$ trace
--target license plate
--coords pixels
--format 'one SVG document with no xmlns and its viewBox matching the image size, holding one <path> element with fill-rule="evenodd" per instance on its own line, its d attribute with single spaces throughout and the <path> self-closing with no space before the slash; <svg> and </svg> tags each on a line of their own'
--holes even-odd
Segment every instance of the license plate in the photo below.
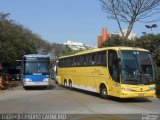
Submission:
<svg viewBox="0 0 160 120">
<path fill-rule="evenodd" d="M 143 95 L 145 94 L 142 93 L 138 94 L 138 96 L 145 96 Z"/>
</svg>

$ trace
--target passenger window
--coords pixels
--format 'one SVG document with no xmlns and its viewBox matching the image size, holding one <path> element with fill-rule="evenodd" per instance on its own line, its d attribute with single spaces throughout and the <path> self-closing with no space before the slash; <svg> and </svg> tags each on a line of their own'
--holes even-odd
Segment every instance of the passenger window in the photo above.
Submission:
<svg viewBox="0 0 160 120">
<path fill-rule="evenodd" d="M 63 66 L 66 67 L 67 65 L 67 59 L 65 57 Z"/>
<path fill-rule="evenodd" d="M 107 66 L 106 65 L 106 51 L 104 52 L 98 52 L 97 55 L 97 65 Z"/>
<path fill-rule="evenodd" d="M 92 66 L 95 65 L 95 53 L 91 54 L 89 54 L 88 65 Z"/>
<path fill-rule="evenodd" d="M 80 66 L 84 66 L 84 55 L 83 55 L 81 56 L 80 57 Z"/>
<path fill-rule="evenodd" d="M 84 58 L 84 66 L 87 66 L 88 64 L 88 55 L 85 55 Z"/>
<path fill-rule="evenodd" d="M 74 66 L 77 66 L 77 57 L 75 57 Z"/>
<path fill-rule="evenodd" d="M 76 62 L 78 67 L 79 65 L 80 67 L 80 56 L 75 57 L 77 58 Z"/>
<path fill-rule="evenodd" d="M 62 58 L 61 63 L 61 67 L 64 67 L 64 60 Z"/>
<path fill-rule="evenodd" d="M 114 81 L 119 82 L 120 82 L 119 69 L 117 52 L 114 50 L 108 50 L 108 67 L 110 75 Z"/>
<path fill-rule="evenodd" d="M 70 60 L 70 65 L 72 68 L 73 64 L 73 57 L 71 57 Z"/>
<path fill-rule="evenodd" d="M 66 61 L 66 65 L 68 68 L 69 65 L 69 61 L 70 63 L 69 58 L 67 58 Z"/>
</svg>

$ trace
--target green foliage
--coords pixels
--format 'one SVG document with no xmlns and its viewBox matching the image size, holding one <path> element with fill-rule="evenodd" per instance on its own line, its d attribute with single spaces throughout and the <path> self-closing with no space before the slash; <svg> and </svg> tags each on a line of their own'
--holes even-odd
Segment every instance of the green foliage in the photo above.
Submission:
<svg viewBox="0 0 160 120">
<path fill-rule="evenodd" d="M 79 51 L 76 51 L 72 50 L 69 46 L 65 46 L 61 44 L 52 43 L 52 44 L 44 40 L 38 35 L 34 33 L 30 30 L 12 20 L 8 19 L 9 15 L 8 13 L 0 13 L 0 63 L 5 62 L 11 62 L 16 60 L 19 59 L 21 60 L 23 55 L 26 54 L 37 54 L 35 53 L 42 54 L 50 54 L 52 57 L 53 61 L 56 61 L 60 56 L 73 54 Z"/>
<path fill-rule="evenodd" d="M 160 67 L 160 34 L 156 35 L 151 34 L 147 34 L 147 35 L 142 36 L 135 41 L 135 45 L 139 47 L 147 49 L 152 53 L 153 57 L 156 62 L 158 67 Z"/>
<path fill-rule="evenodd" d="M 134 41 L 127 39 L 123 39 L 119 37 L 113 37 L 115 38 L 110 38 L 104 43 L 103 43 L 101 47 L 108 47 L 121 46 L 128 46 L 133 47 L 134 46 L 133 42 L 134 44 Z"/>
<path fill-rule="evenodd" d="M 54 49 L 50 43 L 45 41 L 38 35 L 34 33 L 28 29 L 12 20 L 9 20 L 8 18 L 9 14 L 1 13 L 0 14 L 0 63 L 5 61 L 14 61 L 18 59 L 22 59 L 22 56 L 25 54 L 37 54 L 35 53 L 43 54 L 47 54 L 53 51 L 53 49 Z"/>
<path fill-rule="evenodd" d="M 68 45 L 64 45 L 62 48 L 61 56 L 62 54 L 62 56 L 74 54 L 74 50 L 71 49 Z"/>
<path fill-rule="evenodd" d="M 84 51 L 84 49 L 80 49 L 76 50 L 71 49 L 68 45 L 64 45 L 63 44 L 62 49 L 60 53 L 61 56 L 71 55 L 79 52 Z M 87 50 L 87 49 L 86 48 L 86 50 Z"/>
<path fill-rule="evenodd" d="M 37 53 L 36 48 L 35 44 L 34 46 L 34 40 L 33 42 L 34 36 L 31 31 L 25 28 L 21 25 L 17 24 L 13 21 L 12 20 L 8 20 L 8 16 L 9 14 L 0 13 L 0 62 L 9 61 L 13 61 L 17 59 L 21 59 L 24 54 L 26 54 Z"/>
<path fill-rule="evenodd" d="M 51 51 L 54 55 L 56 59 L 59 58 L 62 53 L 62 51 L 63 45 L 61 44 L 52 43 L 51 46 L 52 50 L 51 48 Z"/>
<path fill-rule="evenodd" d="M 55 60 L 60 56 L 65 55 L 73 54 L 77 51 L 72 50 L 70 47 L 66 46 L 64 46 L 61 44 L 52 43 L 52 44 L 44 40 L 38 35 L 34 33 L 28 29 L 12 20 L 10 20 L 8 19 L 9 15 L 10 14 L 0 13 L 0 63 L 8 61 L 9 62 L 10 60 L 10 62 L 14 61 L 18 59 L 22 59 L 22 56 L 25 54 L 37 54 L 35 53 L 42 54 L 51 54 Z"/>
</svg>

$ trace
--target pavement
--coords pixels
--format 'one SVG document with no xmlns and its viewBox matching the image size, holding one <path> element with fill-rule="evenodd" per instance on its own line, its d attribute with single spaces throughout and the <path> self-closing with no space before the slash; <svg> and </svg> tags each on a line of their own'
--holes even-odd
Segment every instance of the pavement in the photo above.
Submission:
<svg viewBox="0 0 160 120">
<path fill-rule="evenodd" d="M 49 114 L 63 114 L 67 115 L 67 119 L 75 119 L 79 120 L 86 119 L 86 120 L 99 119 L 103 120 L 108 119 L 116 120 L 117 119 L 135 119 L 133 120 L 137 119 L 138 120 L 143 118 L 146 114 L 149 115 L 156 115 L 160 114 L 160 99 L 155 98 L 129 99 L 122 99 L 114 98 L 104 99 L 100 98 L 99 94 L 85 91 L 81 90 L 75 89 L 70 90 L 70 89 L 62 87 L 56 84 L 47 88 L 31 88 L 27 90 L 24 90 L 23 88 L 19 83 L 16 87 L 12 87 L 6 90 L 2 91 L 0 91 L 0 114 L 13 113 L 20 114 L 20 113 Z M 159 120 L 160 116 L 158 116 Z"/>
</svg>

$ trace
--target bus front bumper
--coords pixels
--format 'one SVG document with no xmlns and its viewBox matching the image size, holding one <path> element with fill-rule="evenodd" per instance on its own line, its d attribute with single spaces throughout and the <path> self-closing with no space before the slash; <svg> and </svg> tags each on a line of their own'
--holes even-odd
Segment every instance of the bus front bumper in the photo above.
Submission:
<svg viewBox="0 0 160 120">
<path fill-rule="evenodd" d="M 143 98 L 152 97 L 156 97 L 155 91 L 148 91 L 146 92 L 121 92 L 120 98 Z"/>
<path fill-rule="evenodd" d="M 22 86 L 49 86 L 49 82 L 24 82 L 24 85 Z"/>
</svg>

